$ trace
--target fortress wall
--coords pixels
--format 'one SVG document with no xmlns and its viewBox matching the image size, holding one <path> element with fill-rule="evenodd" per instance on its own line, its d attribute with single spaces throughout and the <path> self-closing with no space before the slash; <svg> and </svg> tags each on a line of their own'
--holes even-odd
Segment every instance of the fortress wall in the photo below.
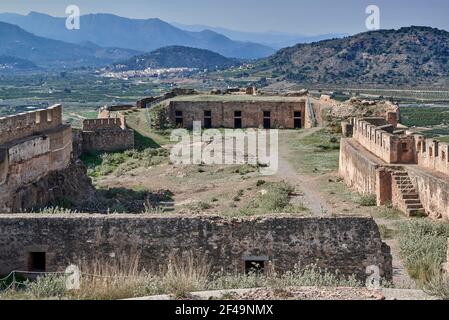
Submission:
<svg viewBox="0 0 449 320">
<path fill-rule="evenodd" d="M 398 136 L 381 129 L 381 128 L 376 125 L 362 119 L 352 119 L 353 129 L 353 137 L 369 151 L 388 163 L 392 164 L 403 163 L 415 163 L 415 151 L 414 140 L 412 136 Z"/>
<path fill-rule="evenodd" d="M 134 131 L 129 129 L 109 130 L 87 131 L 82 131 L 82 147 L 84 152 L 110 152 L 128 150 L 134 148 Z"/>
<path fill-rule="evenodd" d="M 352 143 L 353 139 L 343 138 L 341 141 L 340 151 L 339 170 L 340 175 L 348 186 L 354 189 L 359 193 L 367 195 L 371 194 L 375 195 L 377 192 L 378 184 L 377 179 L 379 164 L 374 161 L 367 156 L 366 151 L 362 150 Z"/>
<path fill-rule="evenodd" d="M 282 272 L 291 270 L 297 265 L 304 267 L 312 264 L 332 272 L 339 270 L 342 275 L 347 276 L 355 274 L 358 279 L 365 280 L 367 266 L 378 266 L 381 276 L 391 280 L 392 274 L 392 261 L 389 247 L 382 242 L 377 225 L 372 218 L 362 217 L 320 218 L 315 217 L 269 216 L 253 218 L 224 218 L 216 216 L 168 216 L 116 215 L 65 215 L 61 216 L 27 215 L 2 215 L 0 221 L 0 273 L 6 274 L 12 270 L 29 269 L 30 252 L 46 252 L 46 271 L 54 271 L 63 270 L 70 264 L 84 258 L 88 260 L 101 259 L 107 260 L 131 257 L 136 254 L 140 255 L 140 265 L 148 270 L 157 271 L 167 265 L 170 255 L 174 254 L 178 256 L 192 252 L 197 256 L 205 257 L 211 265 L 212 271 L 245 272 L 245 261 L 262 261 L 273 266 L 276 271 Z"/>
<path fill-rule="evenodd" d="M 48 130 L 56 128 L 62 124 L 62 105 L 56 105 L 44 110 L 39 110 L 0 118 L 0 145 L 16 140 L 20 139 Z"/>
<path fill-rule="evenodd" d="M 22 163 L 23 162 L 48 153 L 50 152 L 50 139 L 46 136 L 35 136 L 28 139 L 9 148 L 9 158 L 10 164 Z"/>
<path fill-rule="evenodd" d="M 91 119 L 87 119 L 83 120 L 82 129 L 83 131 L 87 131 L 108 130 L 115 129 L 117 130 L 126 128 L 126 124 L 124 116 L 122 114 L 122 116 L 115 118 L 111 118 Z"/>
<path fill-rule="evenodd" d="M 429 216 L 433 218 L 441 218 L 449 220 L 449 179 L 443 174 L 438 175 L 431 171 L 422 169 L 414 166 L 407 166 L 406 168 L 409 175 L 414 183 L 422 204 Z"/>
<path fill-rule="evenodd" d="M 241 111 L 242 115 L 242 128 L 256 128 L 263 127 L 263 111 L 271 111 L 271 124 L 272 128 L 294 128 L 294 111 L 300 111 L 302 116 L 302 127 L 305 127 L 305 101 L 294 102 L 290 101 L 196 101 L 171 101 L 169 107 L 169 117 L 171 122 L 175 124 L 175 111 L 182 111 L 184 127 L 189 128 L 193 128 L 193 121 L 201 121 L 204 128 L 204 111 L 211 111 L 212 115 L 212 127 L 215 128 L 223 127 L 228 128 L 234 128 L 234 111 Z"/>
<path fill-rule="evenodd" d="M 449 144 L 440 142 L 436 140 L 430 139 L 426 139 L 420 135 L 414 135 L 415 139 L 417 154 L 417 161 L 420 166 L 440 172 L 449 175 Z"/>
</svg>

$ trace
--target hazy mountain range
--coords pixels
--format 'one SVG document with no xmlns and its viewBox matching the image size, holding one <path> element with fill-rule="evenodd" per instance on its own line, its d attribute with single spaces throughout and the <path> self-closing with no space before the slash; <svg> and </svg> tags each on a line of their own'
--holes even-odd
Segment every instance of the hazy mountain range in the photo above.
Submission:
<svg viewBox="0 0 449 320">
<path fill-rule="evenodd" d="M 23 15 L 7 13 L 0 14 L 0 21 L 17 25 L 27 31 L 39 36 L 71 43 L 91 42 L 103 47 L 118 47 L 145 52 L 149 52 L 162 47 L 174 45 L 179 45 L 211 50 L 227 57 L 245 58 L 250 59 L 269 56 L 275 52 L 273 48 L 253 42 L 239 41 L 234 41 L 223 35 L 210 30 L 205 30 L 198 32 L 182 30 L 159 19 L 131 19 L 109 14 L 90 14 L 81 16 L 81 28 L 77 30 L 68 30 L 65 25 L 67 19 L 63 17 L 53 17 L 46 14 L 32 12 L 27 15 Z"/>
<path fill-rule="evenodd" d="M 0 56 L 7 56 L 27 60 L 41 67 L 50 68 L 72 68 L 90 66 L 95 66 L 103 64 L 108 64 L 117 61 L 127 59 L 139 53 L 138 51 L 118 48 L 104 48 L 91 43 L 75 44 L 39 37 L 22 29 L 16 25 L 0 22 Z"/>
<path fill-rule="evenodd" d="M 234 40 L 243 41 L 252 41 L 277 49 L 279 49 L 295 45 L 299 43 L 310 43 L 328 39 L 341 38 L 349 35 L 350 34 L 339 33 L 335 33 L 316 35 L 308 35 L 291 33 L 274 31 L 260 32 L 248 32 L 240 31 L 219 27 L 214 27 L 203 25 L 187 25 L 174 22 L 171 24 L 185 30 L 198 32 L 204 30 L 210 30 L 224 35 Z"/>
<path fill-rule="evenodd" d="M 136 56 L 128 60 L 117 63 L 112 65 L 111 69 L 116 71 L 135 70 L 144 70 L 148 68 L 176 68 L 183 67 L 214 70 L 215 69 L 224 69 L 241 64 L 240 60 L 232 58 L 228 58 L 209 50 L 193 48 L 181 46 L 171 46 L 167 47 L 161 48 L 149 53 Z"/>
<path fill-rule="evenodd" d="M 432 86 L 449 85 L 449 32 L 429 27 L 414 27 L 402 28 L 398 30 L 382 30 L 363 33 L 341 39 L 327 40 L 310 44 L 301 44 L 280 50 L 274 55 L 259 62 L 253 72 L 271 73 L 273 77 L 283 77 L 289 80 L 304 84 L 321 84 L 344 85 L 350 84 L 406 86 L 425 85 Z"/>
</svg>

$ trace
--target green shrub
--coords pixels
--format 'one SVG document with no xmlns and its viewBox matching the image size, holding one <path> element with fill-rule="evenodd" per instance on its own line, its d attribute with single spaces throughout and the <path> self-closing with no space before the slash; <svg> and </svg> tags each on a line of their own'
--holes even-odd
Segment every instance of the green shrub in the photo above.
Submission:
<svg viewBox="0 0 449 320">
<path fill-rule="evenodd" d="M 35 281 L 24 283 L 27 289 L 27 293 L 30 297 L 34 299 L 57 298 L 62 298 L 66 293 L 66 279 L 64 276 L 48 275 L 46 276 L 38 277 Z"/>
<path fill-rule="evenodd" d="M 359 197 L 358 203 L 359 205 L 367 207 L 374 206 L 378 205 L 377 204 L 377 200 L 375 195 L 363 195 Z"/>
<path fill-rule="evenodd" d="M 435 276 L 438 276 L 438 272 L 441 268 L 442 263 L 446 261 L 447 247 L 447 240 L 449 237 L 449 226 L 447 223 L 435 222 L 424 219 L 420 219 L 400 223 L 398 227 L 398 238 L 401 254 L 404 260 L 404 263 L 410 276 L 417 281 L 419 285 L 423 286 Z"/>
</svg>

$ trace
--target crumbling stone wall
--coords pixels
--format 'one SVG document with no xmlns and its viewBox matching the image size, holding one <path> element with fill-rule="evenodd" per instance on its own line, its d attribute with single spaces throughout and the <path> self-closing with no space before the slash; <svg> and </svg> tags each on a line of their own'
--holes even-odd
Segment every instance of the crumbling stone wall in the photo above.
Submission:
<svg viewBox="0 0 449 320">
<path fill-rule="evenodd" d="M 83 152 L 108 152 L 128 150 L 134 148 L 134 131 L 126 127 L 125 115 L 120 114 L 117 118 L 87 119 L 83 121 L 82 132 L 82 146 Z"/>
<path fill-rule="evenodd" d="M 18 189 L 34 182 L 52 172 L 64 169 L 68 166 L 71 160 L 72 144 L 71 125 L 62 123 L 62 107 L 58 105 L 48 109 L 25 113 L 0 119 L 0 212 L 11 212 L 14 208 L 12 200 Z"/>
<path fill-rule="evenodd" d="M 187 216 L 83 215 L 51 216 L 32 215 L 2 215 L 0 220 L 0 274 L 29 268 L 29 252 L 46 252 L 46 271 L 54 271 L 61 270 L 82 258 L 91 259 L 117 259 L 138 253 L 140 257 L 141 266 L 149 270 L 158 271 L 167 264 L 170 255 L 192 252 L 197 256 L 205 257 L 212 266 L 213 271 L 245 272 L 245 260 L 264 260 L 280 272 L 291 270 L 298 264 L 303 267 L 313 264 L 319 267 L 334 272 L 338 270 L 344 276 L 355 274 L 357 278 L 363 280 L 367 277 L 366 270 L 368 266 L 377 266 L 383 278 L 392 279 L 392 262 L 389 248 L 381 239 L 377 225 L 372 218 L 362 217 L 325 218 L 284 216 L 268 216 L 253 218 L 224 218 L 216 216 Z"/>
</svg>

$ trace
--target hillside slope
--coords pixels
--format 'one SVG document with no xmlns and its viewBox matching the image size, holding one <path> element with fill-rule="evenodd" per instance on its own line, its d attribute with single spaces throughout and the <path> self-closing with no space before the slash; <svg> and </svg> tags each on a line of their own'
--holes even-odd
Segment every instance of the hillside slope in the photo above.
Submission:
<svg viewBox="0 0 449 320">
<path fill-rule="evenodd" d="M 204 69 L 218 69 L 229 68 L 239 64 L 239 60 L 235 59 L 227 58 L 217 53 L 208 50 L 179 46 L 170 46 L 159 49 L 147 54 L 137 56 L 125 61 L 113 65 L 111 69 L 120 70 L 143 70 L 149 68 L 177 68 L 182 67 Z"/>
<path fill-rule="evenodd" d="M 302 44 L 281 50 L 274 55 L 257 64 L 255 71 L 262 71 L 270 73 L 275 77 L 282 77 L 303 84 L 363 85 L 426 86 L 449 85 L 449 32 L 428 27 L 408 27 L 397 30 L 382 30 L 363 33 L 341 39 L 327 40 L 310 44 Z"/>
</svg>

